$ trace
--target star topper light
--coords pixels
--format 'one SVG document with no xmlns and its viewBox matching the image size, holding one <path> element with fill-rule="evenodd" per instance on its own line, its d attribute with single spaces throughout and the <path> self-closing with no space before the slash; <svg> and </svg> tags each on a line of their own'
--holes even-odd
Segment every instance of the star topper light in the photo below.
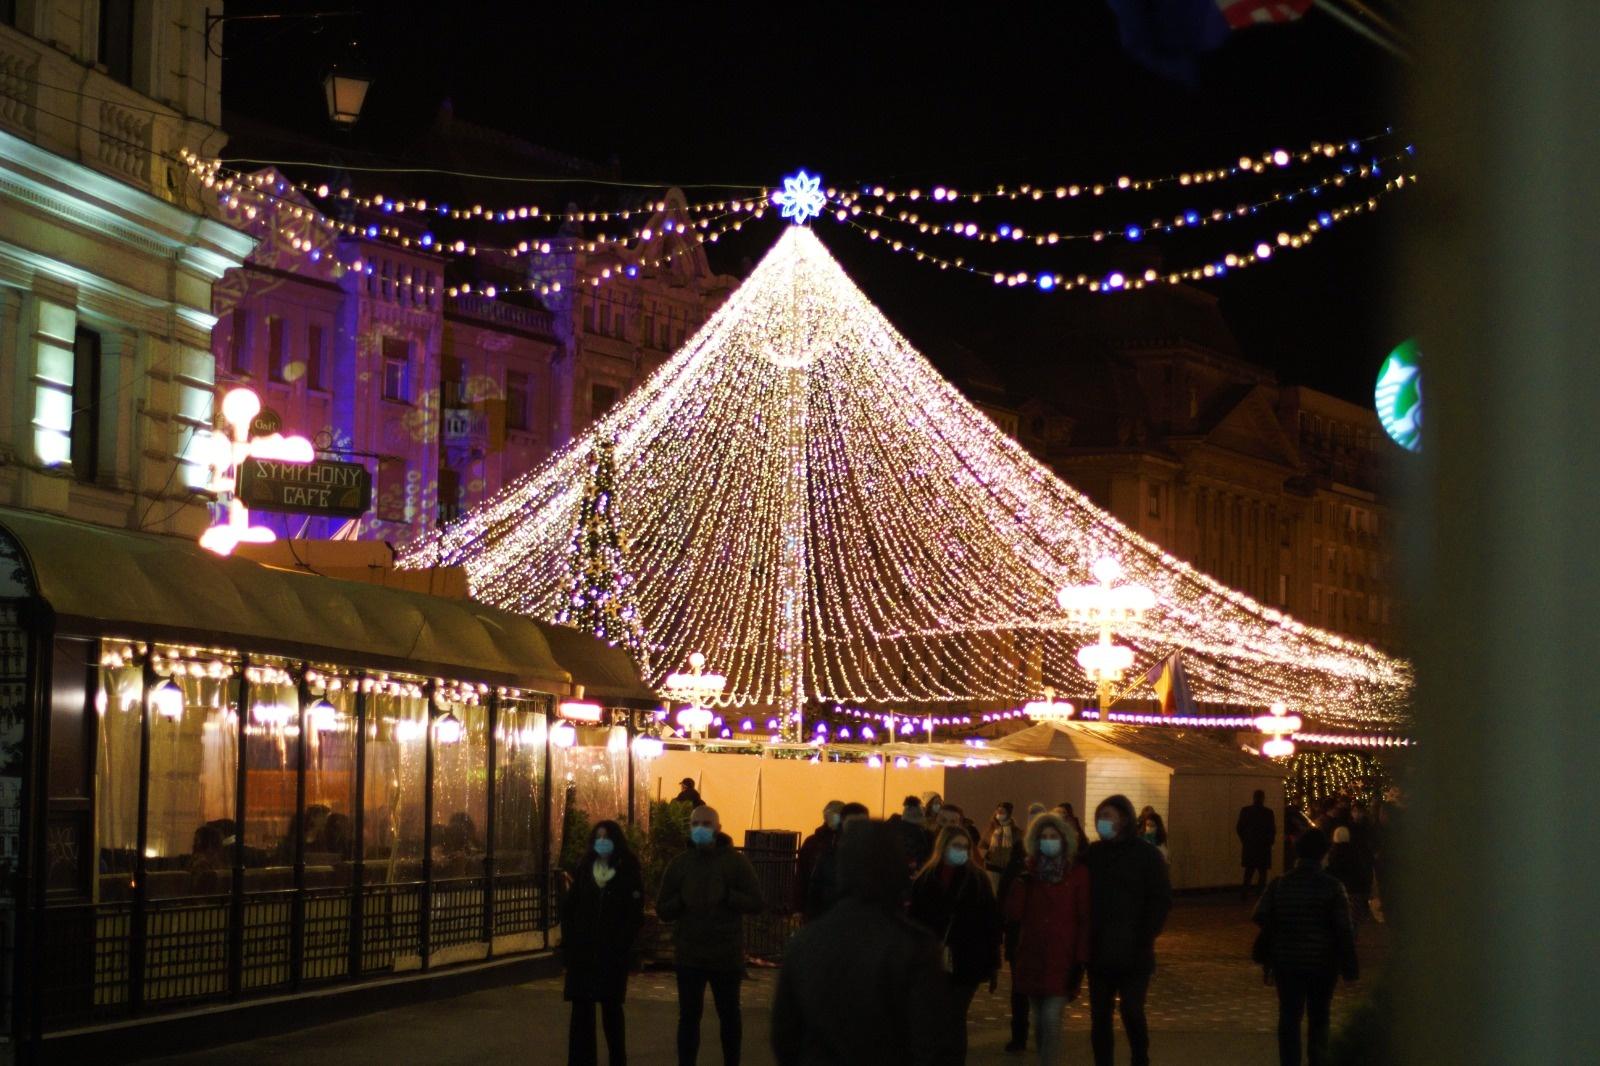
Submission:
<svg viewBox="0 0 1600 1066">
<path fill-rule="evenodd" d="M 800 225 L 819 215 L 826 203 L 826 196 L 820 186 L 821 176 L 808 175 L 803 169 L 795 175 L 783 178 L 783 189 L 771 195 L 772 202 L 781 209 L 782 217 L 790 219 L 793 224 Z"/>
</svg>

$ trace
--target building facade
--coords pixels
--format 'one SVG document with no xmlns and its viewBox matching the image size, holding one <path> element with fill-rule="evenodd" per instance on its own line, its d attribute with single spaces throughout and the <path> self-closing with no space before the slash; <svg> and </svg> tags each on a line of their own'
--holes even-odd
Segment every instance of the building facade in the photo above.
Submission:
<svg viewBox="0 0 1600 1066">
<path fill-rule="evenodd" d="M 531 280 L 552 290 L 543 301 L 525 293 L 509 298 L 484 296 L 484 276 L 525 281 L 523 261 L 484 250 L 470 265 L 480 276 L 463 287 L 459 264 L 412 242 L 409 247 L 335 226 L 280 173 L 270 170 L 251 176 L 251 193 L 220 189 L 211 196 L 213 213 L 256 240 L 256 250 L 214 287 L 212 310 L 218 321 L 211 340 L 219 391 L 241 385 L 255 389 L 288 432 L 309 437 L 323 456 L 366 464 L 374 480 L 373 508 L 359 520 L 264 514 L 258 519 L 281 535 L 324 538 L 336 535 L 399 541 L 454 518 L 555 454 L 656 370 L 709 317 L 738 281 L 712 272 L 700 244 L 691 236 L 684 198 L 674 189 L 647 225 L 652 237 L 622 246 L 599 245 L 572 231 L 552 240 L 552 252 L 540 257 Z"/>
<path fill-rule="evenodd" d="M 197 0 L 18 0 L 0 6 L 0 409 L 0 501 L 130 528 L 196 533 L 208 522 L 204 496 L 213 408 L 211 285 L 250 251 L 250 238 L 199 214 L 199 195 L 178 155 L 180 149 L 215 153 L 221 145 L 218 60 L 205 48 L 205 4 Z"/>
<path fill-rule="evenodd" d="M 1060 336 L 1070 360 L 1054 352 L 1039 363 L 1050 367 L 1024 402 L 1012 405 L 1019 440 L 1067 481 L 1134 530 L 1220 581 L 1305 622 L 1388 649 L 1397 647 L 1400 611 L 1393 582 L 1394 544 L 1384 481 L 1387 465 L 1400 457 L 1370 409 L 1306 387 L 1281 385 L 1270 373 L 1243 360 L 1212 296 L 1179 288 L 1132 295 L 1085 309 Z"/>
</svg>

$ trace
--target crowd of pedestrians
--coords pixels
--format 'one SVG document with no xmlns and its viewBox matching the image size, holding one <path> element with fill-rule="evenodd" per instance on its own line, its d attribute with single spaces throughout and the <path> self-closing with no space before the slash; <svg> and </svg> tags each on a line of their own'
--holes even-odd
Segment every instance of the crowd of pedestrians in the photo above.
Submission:
<svg viewBox="0 0 1600 1066">
<path fill-rule="evenodd" d="M 1031 1036 L 1040 1066 L 1062 1061 L 1065 1005 L 1088 993 L 1092 1062 L 1112 1066 L 1118 1016 L 1134 1066 L 1151 1062 L 1145 1004 L 1156 963 L 1155 948 L 1171 907 L 1164 821 L 1115 794 L 1094 807 L 1092 843 L 1069 804 L 1033 804 L 1019 824 L 1013 803 L 997 804 L 981 832 L 962 809 L 931 793 L 906 797 L 897 814 L 880 823 L 862 803 L 829 802 L 799 850 L 790 907 L 804 921 L 784 952 L 771 1018 L 772 1051 L 783 1066 L 867 1063 L 959 1064 L 966 1060 L 968 1011 L 979 989 L 997 990 L 1002 965 L 1011 973 L 1011 1054 L 1026 1054 Z M 1357 976 L 1350 884 L 1372 876 L 1355 847 L 1366 813 L 1353 804 L 1324 811 L 1331 831 L 1285 818 L 1298 858 L 1292 870 L 1263 888 L 1253 917 L 1261 929 L 1252 954 L 1279 995 L 1282 1063 L 1298 1065 L 1304 1042 L 1317 1062 L 1326 1044 L 1334 984 Z M 690 846 L 666 866 L 654 911 L 672 930 L 679 1007 L 677 1045 L 679 1066 L 695 1066 L 707 988 L 717 1013 L 723 1066 L 739 1066 L 742 1048 L 740 989 L 744 974 L 743 919 L 766 909 L 757 873 L 721 828 L 720 818 L 687 780 Z M 571 1021 L 568 1062 L 581 1066 L 597 1063 L 596 1013 L 614 1066 L 626 1064 L 623 1000 L 646 905 L 642 872 L 618 824 L 597 824 L 563 903 L 561 929 Z M 1246 895 L 1271 865 L 1277 822 L 1260 791 L 1238 817 Z M 1323 863 L 1341 845 L 1347 858 Z"/>
</svg>

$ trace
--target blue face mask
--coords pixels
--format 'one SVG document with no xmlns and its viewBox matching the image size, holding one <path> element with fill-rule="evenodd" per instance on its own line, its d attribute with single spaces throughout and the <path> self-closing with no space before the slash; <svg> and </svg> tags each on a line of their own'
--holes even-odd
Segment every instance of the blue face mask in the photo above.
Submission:
<svg viewBox="0 0 1600 1066">
<path fill-rule="evenodd" d="M 1041 855 L 1052 858 L 1061 854 L 1063 841 L 1058 838 L 1043 838 L 1038 841 L 1038 848 Z"/>
<path fill-rule="evenodd" d="M 610 856 L 614 851 L 615 846 L 614 841 L 608 838 L 597 838 L 592 845 L 597 856 L 604 857 Z"/>
<path fill-rule="evenodd" d="M 1103 840 L 1109 840 L 1114 838 L 1117 834 L 1115 823 L 1107 819 L 1099 819 L 1096 823 L 1096 828 L 1099 835 Z"/>
<path fill-rule="evenodd" d="M 697 825 L 690 828 L 690 840 L 696 846 L 702 847 L 710 845 L 715 840 L 715 831 L 711 826 Z"/>
<path fill-rule="evenodd" d="M 963 847 L 948 847 L 945 852 L 944 858 L 949 865 L 957 867 L 964 866 L 968 860 L 968 849 Z"/>
<path fill-rule="evenodd" d="M 830 829 L 835 830 L 839 829 L 841 822 L 841 816 L 839 813 L 831 812 L 826 815 L 826 824 Z"/>
</svg>

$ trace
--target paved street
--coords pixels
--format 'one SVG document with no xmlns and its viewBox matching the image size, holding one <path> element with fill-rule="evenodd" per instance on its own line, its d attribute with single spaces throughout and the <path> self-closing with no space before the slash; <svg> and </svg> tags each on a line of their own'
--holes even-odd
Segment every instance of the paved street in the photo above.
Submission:
<svg viewBox="0 0 1600 1066">
<path fill-rule="evenodd" d="M 414 1063 L 564 1063 L 567 1016 L 559 979 L 553 978 L 385 1012 L 210 1051 L 158 1060 L 171 1066 L 218 1066 L 239 1061 L 317 1066 Z M 1160 966 L 1150 998 L 1154 1059 L 1165 1066 L 1243 1066 L 1274 1061 L 1275 998 L 1247 957 L 1252 935 L 1245 908 L 1230 897 L 1181 901 L 1160 944 Z M 655 971 L 633 979 L 628 1009 L 630 1063 L 663 1066 L 673 1062 L 674 986 L 671 972 Z M 1004 982 L 993 997 L 981 989 L 970 1014 L 971 1063 L 1026 1062 L 1002 1053 L 1007 1037 L 1008 990 Z M 767 1009 L 777 972 L 756 969 L 745 987 L 745 1063 L 762 1066 L 773 1061 L 767 1045 Z M 1088 1057 L 1086 1001 L 1069 1008 L 1066 1063 L 1083 1063 Z M 1367 925 L 1361 930 L 1364 972 L 1374 975 L 1383 955 L 1383 928 Z M 715 1017 L 708 998 L 701 1063 L 719 1064 Z M 1356 999 L 1342 987 L 1335 1002 L 1336 1019 L 1344 1016 Z"/>
</svg>

